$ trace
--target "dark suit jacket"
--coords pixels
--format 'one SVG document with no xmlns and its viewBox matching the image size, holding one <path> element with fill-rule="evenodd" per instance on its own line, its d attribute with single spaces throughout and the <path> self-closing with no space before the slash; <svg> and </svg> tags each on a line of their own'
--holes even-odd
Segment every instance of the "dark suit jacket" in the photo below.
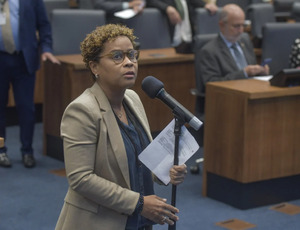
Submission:
<svg viewBox="0 0 300 230">
<path fill-rule="evenodd" d="M 28 71 L 29 73 L 33 73 L 39 68 L 40 58 L 40 52 L 52 52 L 52 46 L 51 27 L 49 22 L 47 16 L 43 0 L 19 0 L 20 5 L 19 6 L 19 26 L 19 37 L 21 50 L 23 53 Z M 39 39 L 37 37 L 37 31 L 38 35 Z"/>
<path fill-rule="evenodd" d="M 105 11 L 109 15 L 119 11 L 123 10 L 122 6 L 123 2 L 130 2 L 130 0 L 93 0 L 93 2 L 94 8 L 101 9 Z"/>
<path fill-rule="evenodd" d="M 192 28 L 192 30 L 193 34 L 195 30 L 194 31 L 195 9 L 196 8 L 204 7 L 206 3 L 202 0 L 186 0 L 188 8 L 190 21 Z M 152 7 L 156 8 L 160 10 L 165 14 L 166 14 L 166 10 L 168 6 L 172 6 L 175 7 L 175 1 L 173 0 L 147 0 L 147 7 Z M 169 24 L 171 35 L 172 39 L 173 38 L 175 26 L 170 23 L 170 21 L 169 20 Z"/>
<path fill-rule="evenodd" d="M 230 51 L 223 40 L 219 34 L 217 37 L 213 39 L 203 46 L 200 52 L 200 63 L 198 63 L 200 68 L 200 76 L 202 80 L 203 86 L 208 82 L 213 81 L 221 81 L 228 80 L 241 79 L 245 78 L 244 72 L 238 68 L 235 61 L 232 56 Z M 248 64 L 253 65 L 257 64 L 253 46 L 249 37 L 244 33 L 240 38 L 238 42 L 242 49 Z M 202 90 L 204 91 L 204 86 Z"/>
<path fill-rule="evenodd" d="M 126 24 L 126 18 L 125 20 L 114 16 L 114 13 L 123 10 L 123 3 L 133 1 L 131 0 L 92 0 L 93 2 L 93 7 L 96 9 L 101 9 L 105 11 L 106 13 L 106 19 L 108 23 L 117 23 Z"/>
</svg>

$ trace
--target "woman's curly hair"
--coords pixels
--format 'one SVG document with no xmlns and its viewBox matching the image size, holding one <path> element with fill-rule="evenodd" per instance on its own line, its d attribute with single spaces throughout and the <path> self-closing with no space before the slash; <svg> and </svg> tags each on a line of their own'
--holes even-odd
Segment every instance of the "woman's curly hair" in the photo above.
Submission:
<svg viewBox="0 0 300 230">
<path fill-rule="evenodd" d="M 117 37 L 121 36 L 125 36 L 129 38 L 133 45 L 135 45 L 135 41 L 136 37 L 133 34 L 133 30 L 123 25 L 115 24 L 105 24 L 107 25 L 100 26 L 96 28 L 96 29 L 86 36 L 86 38 L 80 43 L 81 55 L 83 56 L 83 60 L 87 68 L 90 69 L 89 64 L 90 61 L 98 61 L 99 57 L 99 54 L 103 51 L 104 45 L 106 42 L 115 40 Z"/>
</svg>

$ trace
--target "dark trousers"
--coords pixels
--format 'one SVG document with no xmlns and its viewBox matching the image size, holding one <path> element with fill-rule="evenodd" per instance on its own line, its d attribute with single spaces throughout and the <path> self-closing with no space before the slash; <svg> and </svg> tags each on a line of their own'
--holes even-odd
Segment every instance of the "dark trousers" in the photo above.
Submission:
<svg viewBox="0 0 300 230">
<path fill-rule="evenodd" d="M 35 79 L 35 73 L 32 74 L 28 73 L 23 55 L 22 53 L 9 54 L 4 52 L 0 52 L 0 137 L 6 138 L 5 127 L 6 129 L 6 110 L 8 99 L 8 93 L 10 85 L 12 85 L 16 107 L 18 115 L 20 128 L 20 132 L 21 150 L 22 154 L 33 154 L 32 144 L 33 138 L 35 119 L 34 93 Z M 6 145 L 4 148 L 0 148 L 0 153 L 8 151 Z"/>
</svg>

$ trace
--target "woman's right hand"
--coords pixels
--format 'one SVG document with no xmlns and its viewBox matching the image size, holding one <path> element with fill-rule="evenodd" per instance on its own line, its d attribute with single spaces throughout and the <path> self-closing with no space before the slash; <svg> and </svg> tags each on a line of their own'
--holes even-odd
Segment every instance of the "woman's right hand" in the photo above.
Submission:
<svg viewBox="0 0 300 230">
<path fill-rule="evenodd" d="M 166 199 L 161 198 L 155 195 L 150 195 L 148 196 L 144 196 L 144 203 L 141 215 L 148 219 L 149 219 L 154 222 L 162 225 L 166 223 L 166 224 L 173 225 L 175 221 L 177 221 L 180 219 L 173 213 L 177 213 L 180 211 L 175 207 L 166 203 Z"/>
</svg>

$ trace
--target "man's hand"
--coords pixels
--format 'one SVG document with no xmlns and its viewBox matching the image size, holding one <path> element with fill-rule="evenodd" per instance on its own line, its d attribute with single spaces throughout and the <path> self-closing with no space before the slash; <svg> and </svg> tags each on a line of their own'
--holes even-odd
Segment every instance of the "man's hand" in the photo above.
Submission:
<svg viewBox="0 0 300 230">
<path fill-rule="evenodd" d="M 172 6 L 168 6 L 166 10 L 166 13 L 172 25 L 175 25 L 181 22 L 182 22 L 181 16 L 180 15 L 178 11 Z"/>
<path fill-rule="evenodd" d="M 218 9 L 218 6 L 216 4 L 212 3 L 209 3 L 205 4 L 204 8 L 208 10 L 212 15 L 216 13 Z"/>
<path fill-rule="evenodd" d="M 138 13 L 142 12 L 145 6 L 145 2 L 142 0 L 134 0 L 130 2 L 129 3 L 129 8 L 131 8 L 137 13 Z"/>
<path fill-rule="evenodd" d="M 250 77 L 262 75 L 261 76 L 269 75 L 269 66 L 267 65 L 263 66 L 259 65 L 249 65 L 244 68 L 244 69 L 248 76 Z"/>
<path fill-rule="evenodd" d="M 55 57 L 52 53 L 48 52 L 44 52 L 41 57 L 42 59 L 42 61 L 50 60 L 52 63 L 56 64 L 60 64 L 60 61 L 56 58 Z"/>
</svg>

